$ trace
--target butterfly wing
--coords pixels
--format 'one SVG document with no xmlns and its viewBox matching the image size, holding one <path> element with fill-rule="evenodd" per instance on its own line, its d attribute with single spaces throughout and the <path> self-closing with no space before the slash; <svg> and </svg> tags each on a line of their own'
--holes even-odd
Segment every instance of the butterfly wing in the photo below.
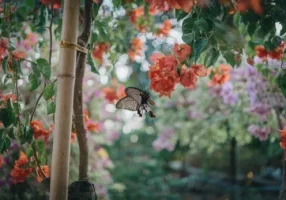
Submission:
<svg viewBox="0 0 286 200">
<path fill-rule="evenodd" d="M 116 108 L 120 109 L 124 109 L 132 111 L 135 111 L 139 109 L 140 105 L 136 100 L 129 96 L 127 96 L 119 100 L 116 104 Z"/>
<path fill-rule="evenodd" d="M 142 104 L 146 103 L 142 101 L 147 101 L 148 97 L 149 99 L 149 94 L 137 88 L 133 87 L 127 87 L 125 90 L 126 95 L 133 98 L 137 103 L 141 105 Z"/>
</svg>

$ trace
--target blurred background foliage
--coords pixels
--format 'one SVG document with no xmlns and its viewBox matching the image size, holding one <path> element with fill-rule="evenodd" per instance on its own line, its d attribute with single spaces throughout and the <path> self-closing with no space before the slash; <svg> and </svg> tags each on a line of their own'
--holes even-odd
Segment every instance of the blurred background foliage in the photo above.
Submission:
<svg viewBox="0 0 286 200">
<path fill-rule="evenodd" d="M 276 83 L 276 78 L 279 74 L 284 78 L 284 55 L 281 59 L 261 58 L 254 47 L 262 44 L 267 51 L 274 51 L 285 39 L 285 3 L 281 0 L 263 0 L 264 13 L 260 15 L 251 10 L 229 14 L 233 8 L 232 4 L 221 5 L 216 0 L 206 8 L 197 7 L 187 14 L 181 10 L 159 12 L 154 16 L 148 14 L 134 22 L 130 17 L 133 10 L 141 6 L 148 12 L 148 4 L 144 1 L 127 1 L 115 0 L 104 2 L 100 9 L 94 3 L 94 14 L 95 20 L 92 26 L 92 34 L 89 47 L 92 53 L 100 43 L 108 44 L 109 48 L 100 61 L 92 54 L 93 60 L 89 60 L 84 81 L 84 107 L 88 112 L 88 116 L 97 125 L 92 129 L 88 129 L 87 134 L 90 152 L 90 180 L 96 184 L 96 189 L 99 199 L 141 199 L 156 200 L 237 199 L 261 200 L 277 199 L 282 179 L 282 150 L 279 145 L 279 123 L 285 125 L 285 99 L 280 90 L 286 87 Z M 1 84 L 1 98 L 7 94 L 15 93 L 15 79 L 18 84 L 18 95 L 21 112 L 21 124 L 28 125 L 37 98 L 41 93 L 46 80 L 51 86 L 52 90 L 46 90 L 46 98 L 40 100 L 34 117 L 42 122 L 47 129 L 53 122 L 55 84 L 59 53 L 62 7 L 52 9 L 39 1 L 26 0 L 16 4 L 16 12 L 12 11 L 15 1 L 0 1 L 1 7 L 6 10 L 0 13 L 1 37 L 9 38 L 10 50 L 20 49 L 26 52 L 26 57 L 18 64 L 12 66 L 13 70 L 9 72 L 9 64 L 2 59 Z M 184 42 L 192 46 L 193 52 L 187 59 L 187 64 L 202 63 L 214 70 L 227 63 L 231 67 L 230 72 L 231 80 L 214 87 L 209 86 L 212 75 L 200 79 L 195 89 L 187 89 L 177 85 L 170 98 L 160 97 L 149 89 L 150 81 L 148 72 L 152 63 L 150 57 L 154 52 L 160 52 L 166 55 L 171 54 L 174 44 Z M 2 151 L 4 160 L 0 168 L 0 199 L 47 199 L 49 188 L 49 180 L 44 180 L 42 184 L 37 183 L 33 174 L 23 183 L 13 184 L 10 175 L 20 150 L 25 152 L 29 158 L 33 155 L 29 139 L 32 133 L 23 139 L 20 146 L 17 137 L 6 136 L 12 144 Z M 115 105 L 124 87 L 133 86 L 149 91 L 156 105 L 153 109 L 157 119 L 152 119 L 146 114 L 142 119 L 132 112 L 115 109 Z M 42 164 L 50 164 L 51 158 L 52 133 L 48 141 L 33 140 L 37 146 Z M 71 147 L 70 183 L 77 180 L 79 150 L 75 140 Z M 136 37 L 142 41 L 143 46 L 135 57 L 130 57 L 131 41 Z M 169 20 L 172 26 L 167 35 L 157 35 L 165 20 Z M 38 59 L 43 58 L 48 62 L 50 49 L 52 51 L 50 76 Z M 53 47 L 48 45 L 52 33 Z M 1 129 L 1 140 L 5 130 Z M 11 135 L 17 135 L 14 128 Z M 143 27 L 145 32 L 137 31 Z M 253 63 L 249 64 L 249 58 Z"/>
</svg>

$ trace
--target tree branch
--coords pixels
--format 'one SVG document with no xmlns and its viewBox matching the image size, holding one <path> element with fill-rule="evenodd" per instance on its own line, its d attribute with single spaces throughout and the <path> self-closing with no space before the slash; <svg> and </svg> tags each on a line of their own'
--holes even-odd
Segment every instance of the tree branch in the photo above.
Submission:
<svg viewBox="0 0 286 200">
<path fill-rule="evenodd" d="M 79 180 L 88 180 L 88 148 L 86 135 L 86 131 L 84 125 L 83 107 L 82 94 L 82 86 L 85 69 L 86 54 L 82 53 L 83 52 L 78 52 L 77 61 L 76 72 L 76 76 L 74 90 L 74 118 L 75 128 L 77 136 L 79 147 L 80 152 L 79 171 Z M 92 19 L 92 0 L 85 0 L 84 16 L 83 21 L 83 30 L 82 34 L 78 38 L 78 45 L 85 47 L 87 46 L 90 35 Z"/>
</svg>

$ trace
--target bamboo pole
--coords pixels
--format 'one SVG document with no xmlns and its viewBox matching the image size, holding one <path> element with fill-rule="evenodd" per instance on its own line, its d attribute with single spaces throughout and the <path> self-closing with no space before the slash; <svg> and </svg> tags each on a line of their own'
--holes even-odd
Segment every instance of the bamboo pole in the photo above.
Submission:
<svg viewBox="0 0 286 200">
<path fill-rule="evenodd" d="M 69 159 L 70 153 L 70 139 L 72 120 L 73 97 L 74 91 L 73 92 L 75 77 L 76 55 L 76 50 L 68 48 L 61 48 L 60 53 L 60 58 L 57 82 L 56 110 L 55 117 L 55 128 L 53 140 L 53 147 L 52 158 L 51 175 L 50 200 L 66 200 L 68 192 Z M 79 15 L 80 0 L 64 0 L 64 6 L 63 17 L 62 34 L 61 39 L 77 45 L 77 34 Z"/>
</svg>

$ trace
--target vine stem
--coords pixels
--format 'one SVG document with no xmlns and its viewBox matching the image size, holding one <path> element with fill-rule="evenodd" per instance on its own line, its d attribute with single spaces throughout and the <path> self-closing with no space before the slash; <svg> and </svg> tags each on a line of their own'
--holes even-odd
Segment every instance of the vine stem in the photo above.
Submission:
<svg viewBox="0 0 286 200">
<path fill-rule="evenodd" d="M 53 6 L 54 0 L 52 0 L 51 3 L 51 17 L 50 24 L 48 28 L 49 29 L 50 41 L 49 58 L 49 65 L 51 66 L 52 48 L 53 37 L 52 36 L 52 26 L 54 15 L 54 11 Z M 33 153 L 36 163 L 36 164 L 39 170 L 41 175 L 46 179 L 47 177 L 42 170 L 41 166 L 40 165 L 40 161 L 37 155 L 37 148 L 35 143 L 33 141 L 32 146 Z M 34 107 L 31 114 L 29 122 L 31 123 L 35 114 L 35 112 L 40 100 L 42 97 L 47 84 L 46 80 L 45 80 L 43 89 L 41 93 L 40 94 L 37 99 Z"/>
</svg>

